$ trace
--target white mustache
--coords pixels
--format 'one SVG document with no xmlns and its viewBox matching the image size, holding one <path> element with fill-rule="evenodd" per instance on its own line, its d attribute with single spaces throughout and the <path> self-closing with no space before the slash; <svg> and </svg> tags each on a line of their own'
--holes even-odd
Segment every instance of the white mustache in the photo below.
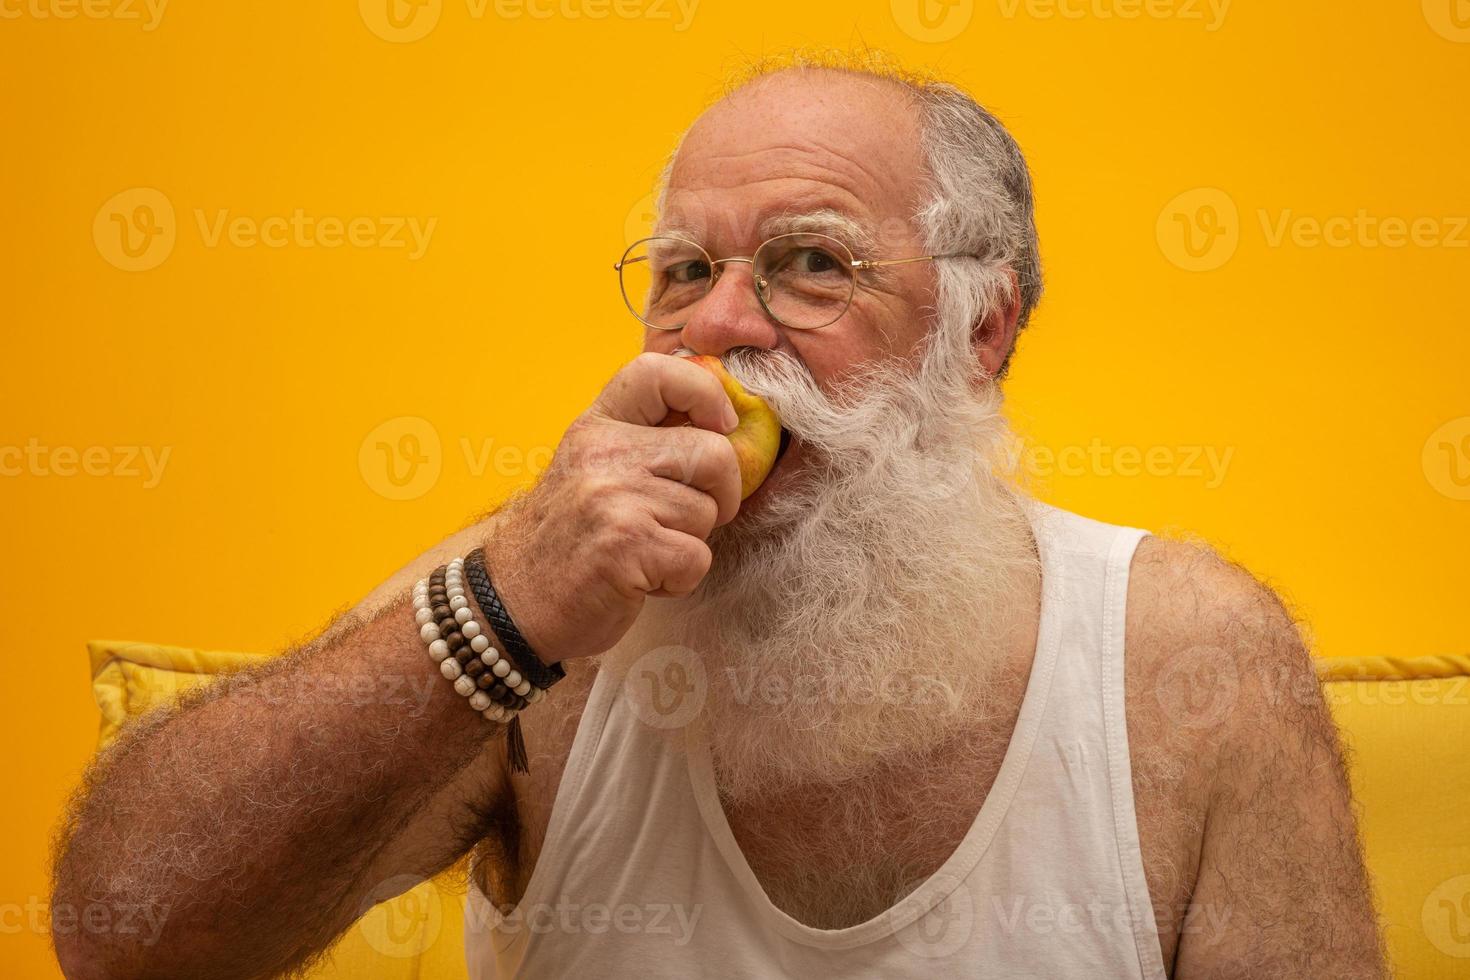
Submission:
<svg viewBox="0 0 1470 980">
<path fill-rule="evenodd" d="M 847 374 L 828 391 L 822 389 L 804 363 L 787 352 L 745 346 L 730 349 L 720 358 L 727 371 L 749 392 L 766 400 L 781 418 L 782 425 L 807 446 L 837 457 L 847 451 L 867 448 L 871 443 L 871 433 L 912 397 L 917 381 L 894 362 L 878 360 L 866 362 Z M 687 353 L 687 348 L 679 348 L 675 354 Z"/>
</svg>

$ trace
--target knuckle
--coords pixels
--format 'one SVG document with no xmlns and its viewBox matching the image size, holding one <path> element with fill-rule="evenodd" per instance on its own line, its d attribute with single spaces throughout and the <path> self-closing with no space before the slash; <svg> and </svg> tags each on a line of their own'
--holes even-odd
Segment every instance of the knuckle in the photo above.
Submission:
<svg viewBox="0 0 1470 980">
<path fill-rule="evenodd" d="M 583 466 L 600 451 L 609 438 L 608 427 L 604 421 L 598 418 L 583 415 L 574 420 L 566 430 L 554 456 L 554 461 L 565 468 L 577 468 Z"/>
<path fill-rule="evenodd" d="M 704 534 L 708 534 L 709 530 L 712 529 L 718 517 L 719 506 L 717 501 L 708 494 L 700 494 L 693 506 L 694 516 Z"/>
<path fill-rule="evenodd" d="M 585 509 L 595 514 L 613 506 L 617 481 L 607 474 L 594 471 L 583 475 L 578 484 L 578 497 L 580 505 Z"/>
<path fill-rule="evenodd" d="M 708 546 L 699 539 L 685 536 L 686 540 L 678 545 L 674 564 L 679 582 L 691 588 L 699 582 L 709 570 L 712 560 L 712 554 Z"/>
<path fill-rule="evenodd" d="M 640 521 L 625 507 L 613 505 L 604 507 L 601 523 L 604 532 L 618 544 L 626 545 L 638 540 L 641 528 Z"/>
<path fill-rule="evenodd" d="M 704 541 L 693 539 L 690 546 L 690 555 L 691 569 L 701 578 L 708 572 L 712 564 L 712 550 Z"/>
<path fill-rule="evenodd" d="M 647 590 L 649 577 L 647 571 L 650 561 L 646 549 L 638 544 L 647 536 L 642 529 L 631 525 L 607 526 L 599 537 L 595 553 L 601 576 L 612 583 L 629 588 Z"/>
<path fill-rule="evenodd" d="M 663 368 L 666 361 L 666 356 L 655 352 L 646 351 L 638 354 L 629 363 L 625 369 L 628 373 L 636 377 L 651 377 Z"/>
<path fill-rule="evenodd" d="M 650 545 L 658 527 L 657 523 L 637 508 L 625 506 L 617 509 L 607 519 L 606 528 L 611 547 L 623 553 L 631 555 L 638 555 L 651 551 Z"/>
<path fill-rule="evenodd" d="M 699 457 L 710 469 L 714 473 L 734 473 L 738 471 L 738 457 L 733 444 L 728 438 L 718 433 L 700 430 Z"/>
<path fill-rule="evenodd" d="M 688 470 L 689 452 L 687 446 L 676 436 L 660 442 L 647 461 L 647 469 L 656 472 L 669 471 L 683 472 Z"/>
</svg>

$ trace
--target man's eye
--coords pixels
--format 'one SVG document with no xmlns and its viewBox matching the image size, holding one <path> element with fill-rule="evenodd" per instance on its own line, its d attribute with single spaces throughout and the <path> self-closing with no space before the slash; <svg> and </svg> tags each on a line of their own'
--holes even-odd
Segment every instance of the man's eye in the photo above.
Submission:
<svg viewBox="0 0 1470 980">
<path fill-rule="evenodd" d="M 839 267 L 838 260 L 828 253 L 816 248 L 806 248 L 798 251 L 794 257 L 793 266 L 800 273 L 823 273 L 835 270 Z"/>
<path fill-rule="evenodd" d="M 710 278 L 710 268 L 708 263 L 701 260 L 691 260 L 670 265 L 665 271 L 665 275 L 674 283 L 688 283 Z"/>
</svg>

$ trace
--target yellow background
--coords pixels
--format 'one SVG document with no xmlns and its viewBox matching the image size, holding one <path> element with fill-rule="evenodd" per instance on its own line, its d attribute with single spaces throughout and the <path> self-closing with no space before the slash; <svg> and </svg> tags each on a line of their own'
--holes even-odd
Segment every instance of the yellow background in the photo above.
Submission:
<svg viewBox="0 0 1470 980">
<path fill-rule="evenodd" d="M 112 636 L 218 649 L 277 650 L 311 633 L 410 557 L 532 477 L 563 429 L 640 341 L 636 323 L 620 308 L 610 264 L 639 222 L 665 150 L 735 61 L 794 45 L 871 45 L 955 77 L 1010 125 L 1033 165 L 1048 293 L 1023 342 L 1009 387 L 1013 417 L 1034 443 L 1082 465 L 1032 465 L 1044 498 L 1108 521 L 1198 532 L 1278 586 L 1312 624 L 1321 654 L 1417 654 L 1465 651 L 1470 500 L 1469 359 L 1470 10 L 1444 2 L 1217 4 L 1197 0 L 933 3 L 920 16 L 915 0 L 801 5 L 699 0 L 689 19 L 672 0 L 431 1 L 395 31 L 382 3 L 169 3 L 151 31 L 141 1 L 0 0 L 0 135 L 4 175 L 0 237 L 0 447 L 139 447 L 169 453 L 162 477 L 54 473 L 49 463 L 0 478 L 5 557 L 0 575 L 0 726 L 10 799 L 0 811 L 0 959 L 8 976 L 54 976 L 46 936 L 29 928 L 25 906 L 46 896 L 46 837 L 96 738 L 84 640 Z M 298 211 L 312 218 L 436 221 L 422 257 L 405 248 L 208 242 L 220 212 L 258 222 Z M 131 272 L 107 233 L 138 201 L 107 202 L 133 188 L 153 188 L 173 207 L 173 249 L 150 269 Z M 1419 244 L 1386 245 L 1354 230 L 1343 247 L 1310 243 L 1310 224 L 1362 212 L 1375 219 L 1426 220 Z M 395 491 L 377 443 L 410 450 L 419 435 L 420 483 Z M 1219 227 L 1214 252 L 1192 259 L 1178 234 Z M 1127 452 L 1153 450 L 1155 474 L 1127 475 Z M 1230 459 L 1217 481 L 1199 455 Z"/>
</svg>

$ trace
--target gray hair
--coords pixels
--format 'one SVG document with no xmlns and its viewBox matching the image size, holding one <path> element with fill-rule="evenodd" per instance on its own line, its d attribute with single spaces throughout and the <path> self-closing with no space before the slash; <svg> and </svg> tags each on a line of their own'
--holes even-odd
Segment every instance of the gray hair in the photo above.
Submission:
<svg viewBox="0 0 1470 980">
<path fill-rule="evenodd" d="M 943 83 L 931 83 L 914 87 L 922 113 L 922 139 L 929 193 L 916 218 L 930 253 L 966 252 L 982 256 L 979 262 L 950 261 L 938 263 L 938 303 L 940 315 L 971 325 L 1012 300 L 1012 274 L 1019 294 L 1018 335 L 1041 298 L 1043 284 L 1031 178 L 1024 156 L 1012 136 L 992 114 L 958 87 Z M 999 375 L 1007 373 L 1013 349 L 1006 352 Z"/>
<path fill-rule="evenodd" d="M 829 70 L 899 85 L 913 101 L 920 115 L 921 142 L 927 195 L 914 218 L 929 254 L 964 253 L 979 256 L 979 260 L 948 260 L 937 263 L 937 313 L 941 323 L 977 324 L 989 313 L 1010 303 L 1013 289 L 1019 293 L 1018 336 L 1041 299 L 1043 284 L 1031 177 L 1024 155 L 1002 122 L 959 87 L 900 67 L 884 53 L 867 49 L 861 52 L 803 51 L 775 56 L 746 66 L 725 87 L 726 96 L 763 77 L 787 70 Z M 662 215 L 669 178 L 682 136 L 666 164 L 660 181 L 657 208 Z M 1005 354 L 998 376 L 1006 376 L 1015 347 Z"/>
</svg>

